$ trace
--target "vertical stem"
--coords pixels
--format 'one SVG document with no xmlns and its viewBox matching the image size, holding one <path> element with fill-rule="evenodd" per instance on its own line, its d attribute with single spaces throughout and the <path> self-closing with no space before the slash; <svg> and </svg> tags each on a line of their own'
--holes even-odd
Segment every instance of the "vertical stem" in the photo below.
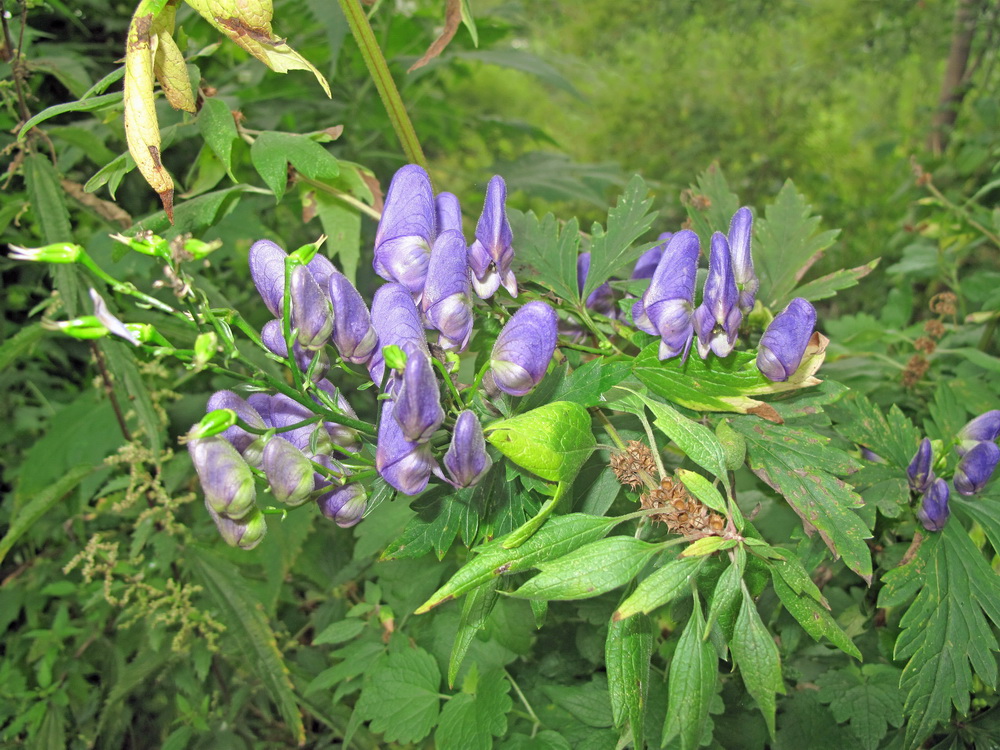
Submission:
<svg viewBox="0 0 1000 750">
<path fill-rule="evenodd" d="M 427 162 L 419 141 L 374 35 L 365 13 L 358 0 L 339 0 L 343 12 L 361 52 L 367 67 L 406 156 L 409 162 L 427 169 Z"/>
</svg>

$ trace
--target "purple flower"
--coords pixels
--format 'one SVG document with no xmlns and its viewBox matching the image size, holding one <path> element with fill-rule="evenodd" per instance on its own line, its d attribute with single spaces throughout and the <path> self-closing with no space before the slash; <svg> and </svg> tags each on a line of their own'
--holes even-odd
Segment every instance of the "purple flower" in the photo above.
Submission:
<svg viewBox="0 0 1000 750">
<path fill-rule="evenodd" d="M 526 394 L 538 384 L 545 374 L 554 352 L 557 338 L 557 317 L 553 309 L 544 302 L 532 301 L 521 307 L 508 321 L 499 334 L 492 351 L 490 361 L 491 372 L 498 388 L 511 395 L 518 396 Z"/>
<path fill-rule="evenodd" d="M 406 350 L 407 359 L 401 382 L 395 395 L 393 414 L 407 440 L 416 443 L 427 442 L 444 420 L 445 415 L 440 403 L 439 387 L 429 357 L 417 347 L 408 346 Z"/>
<path fill-rule="evenodd" d="M 425 489 L 435 465 L 429 443 L 420 444 L 407 440 L 398 422 L 393 415 L 394 405 L 390 399 L 383 402 L 377 440 L 376 467 L 381 476 L 393 487 L 404 494 L 413 495 L 417 494 Z"/>
<path fill-rule="evenodd" d="M 454 231 L 463 236 L 464 244 L 464 236 L 462 216 L 460 204 L 456 196 L 448 191 L 437 194 L 435 201 L 438 236 L 447 231 Z"/>
<path fill-rule="evenodd" d="M 266 521 L 262 513 L 256 508 L 245 518 L 238 521 L 219 515 L 206 498 L 206 507 L 223 539 L 231 546 L 246 550 L 250 550 L 257 546 L 265 536 L 267 529 Z"/>
<path fill-rule="evenodd" d="M 285 428 L 316 417 L 312 410 L 283 394 L 269 396 L 262 394 L 255 394 L 249 397 L 250 404 L 258 409 L 266 423 L 273 428 Z M 281 436 L 309 457 L 329 454 L 333 452 L 334 446 L 326 429 L 314 422 L 297 428 L 280 432 Z"/>
<path fill-rule="evenodd" d="M 255 509 L 256 492 L 253 475 L 247 463 L 227 440 L 221 436 L 189 440 L 188 450 L 197 473 L 207 502 L 217 514 L 235 520 L 243 519 Z"/>
<path fill-rule="evenodd" d="M 759 281 L 755 275 L 751 253 L 753 218 L 749 208 L 741 207 L 732 218 L 728 235 L 734 277 L 738 291 L 738 306 L 745 315 L 753 308 L 759 286 Z"/>
<path fill-rule="evenodd" d="M 281 502 L 293 507 L 302 504 L 315 488 L 314 469 L 310 460 L 304 453 L 281 436 L 275 435 L 268 442 L 263 451 L 263 468 L 273 495 Z"/>
<path fill-rule="evenodd" d="M 324 377 L 329 370 L 330 364 L 329 356 L 325 350 L 311 351 L 304 350 L 298 341 L 293 341 L 293 350 L 298 367 L 304 373 L 308 371 L 313 359 L 318 356 L 319 360 L 313 370 L 312 380 L 316 380 Z M 261 331 L 261 339 L 265 346 L 273 353 L 281 357 L 287 357 L 288 353 L 281 320 L 276 319 L 266 322 Z"/>
<path fill-rule="evenodd" d="M 921 442 L 917 452 L 911 461 L 907 469 L 908 482 L 911 490 L 922 493 L 926 491 L 935 478 L 932 468 L 933 462 L 933 455 L 931 441 L 925 437 Z"/>
<path fill-rule="evenodd" d="M 277 245 L 269 240 L 264 239 L 253 243 L 249 251 L 248 260 L 252 280 L 269 311 L 276 317 L 281 317 L 283 313 L 284 272 L 287 253 Z"/>
<path fill-rule="evenodd" d="M 351 482 L 344 485 L 337 486 L 329 492 L 321 496 L 317 501 L 322 514 L 342 528 L 348 528 L 358 523 L 362 518 L 366 509 L 367 493 L 364 487 L 358 482 Z"/>
<path fill-rule="evenodd" d="M 633 306 L 633 321 L 638 329 L 655 336 L 660 336 L 659 359 L 663 360 L 679 355 L 686 361 L 693 337 L 693 311 L 694 290 L 700 246 L 698 236 L 690 230 L 684 230 L 672 236 L 664 249 L 649 286 L 640 299 Z"/>
<path fill-rule="evenodd" d="M 338 447 L 354 453 L 361 452 L 362 446 L 357 430 L 326 420 L 323 424 L 333 444 Z M 328 394 L 339 410 L 352 419 L 357 419 L 357 414 L 350 404 L 339 390 L 328 379 L 317 380 L 317 386 Z"/>
<path fill-rule="evenodd" d="M 466 410 L 460 413 L 456 421 L 450 445 L 443 458 L 443 462 L 454 486 L 460 488 L 473 486 L 481 480 L 492 466 L 492 460 L 486 450 L 486 443 L 480 422 L 472 411 Z"/>
<path fill-rule="evenodd" d="M 786 308 L 773 319 L 765 331 L 760 341 L 756 363 L 759 370 L 770 380 L 780 382 L 787 380 L 798 368 L 813 332 L 816 320 L 816 312 L 812 305 L 803 298 L 794 298 Z"/>
<path fill-rule="evenodd" d="M 591 309 L 606 317 L 613 318 L 617 317 L 617 310 L 613 291 L 609 283 L 605 282 L 594 290 L 588 297 L 585 303 L 586 307 Z M 577 268 L 578 291 L 582 293 L 589 270 L 591 256 L 590 252 L 585 252 L 578 255 Z"/>
<path fill-rule="evenodd" d="M 372 302 L 371 321 L 378 337 L 378 346 L 368 364 L 369 373 L 375 384 L 381 386 L 385 370 L 385 364 L 382 348 L 393 345 L 405 350 L 408 343 L 415 345 L 430 356 L 422 323 L 412 298 L 404 286 L 397 284 L 385 284 L 376 291 Z"/>
<path fill-rule="evenodd" d="M 431 248 L 436 232 L 436 207 L 430 178 L 422 167 L 410 164 L 403 167 L 396 172 L 389 186 L 375 240 L 375 254 L 373 266 L 377 274 L 386 280 L 400 284 L 415 296 L 422 292 L 425 282 Z"/>
<path fill-rule="evenodd" d="M 134 346 L 139 346 L 140 342 L 138 338 L 130 332 L 123 322 L 110 313 L 106 303 L 99 293 L 93 288 L 89 288 L 89 292 L 94 308 L 94 315 L 109 332 L 124 339 Z"/>
<path fill-rule="evenodd" d="M 318 350 L 324 346 L 332 331 L 333 322 L 331 312 L 330 298 L 317 283 L 309 269 L 304 266 L 297 266 L 292 270 L 290 283 L 292 328 L 295 332 L 297 341 L 305 350 Z"/>
<path fill-rule="evenodd" d="M 942 531 L 950 515 L 950 510 L 948 505 L 949 497 L 949 489 L 947 484 L 944 480 L 939 478 L 934 481 L 923 496 L 917 517 L 927 531 Z"/>
<path fill-rule="evenodd" d="M 209 399 L 206 406 L 206 413 L 220 409 L 229 409 L 235 412 L 241 421 L 252 427 L 263 430 L 266 426 L 261 416 L 248 402 L 232 391 L 222 390 L 214 393 Z M 237 425 L 233 425 L 222 433 L 222 437 L 229 441 L 250 465 L 259 466 L 262 447 L 261 436 L 248 432 Z"/>
<path fill-rule="evenodd" d="M 469 264 L 473 272 L 472 284 L 479 297 L 486 299 L 493 295 L 501 283 L 513 297 L 517 297 L 517 283 L 510 266 L 514 256 L 512 245 L 513 238 L 505 207 L 506 187 L 501 176 L 494 176 L 488 184 L 483 211 L 477 224 L 476 239 L 469 249 Z"/>
<path fill-rule="evenodd" d="M 1000 434 L 1000 410 L 992 410 L 978 416 L 966 424 L 960 431 L 957 437 L 959 443 L 956 449 L 960 456 L 963 455 L 981 441 L 994 441 Z"/>
<path fill-rule="evenodd" d="M 378 341 L 376 332 L 372 326 L 369 311 L 361 295 L 346 277 L 339 273 L 332 273 L 329 280 L 329 289 L 334 314 L 333 318 L 332 339 L 343 359 L 354 364 L 366 364 L 371 358 L 377 346 Z"/>
<path fill-rule="evenodd" d="M 652 278 L 666 247 L 669 241 L 674 235 L 670 232 L 666 232 L 659 235 L 658 239 L 662 242 L 643 253 L 637 261 L 630 278 L 633 280 L 648 279 Z"/>
<path fill-rule="evenodd" d="M 426 284 L 421 301 L 421 306 L 428 324 L 440 332 L 439 341 L 442 348 L 463 351 L 468 344 L 473 325 L 471 289 L 467 250 L 464 239 L 458 232 L 449 230 L 440 234 L 434 244 L 430 259 Z"/>
<path fill-rule="evenodd" d="M 982 490 L 989 481 L 1000 460 L 1000 448 L 991 441 L 984 441 L 967 451 L 958 464 L 953 479 L 954 488 L 961 494 L 967 496 L 976 494 Z"/>
<path fill-rule="evenodd" d="M 725 236 L 717 232 L 712 236 L 709 269 L 703 292 L 702 304 L 694 311 L 694 328 L 697 335 L 697 345 L 699 356 L 705 359 L 710 350 L 720 357 L 727 357 L 733 349 L 742 319 L 742 315 L 738 306 L 738 293 L 732 267 L 729 244 Z"/>
</svg>

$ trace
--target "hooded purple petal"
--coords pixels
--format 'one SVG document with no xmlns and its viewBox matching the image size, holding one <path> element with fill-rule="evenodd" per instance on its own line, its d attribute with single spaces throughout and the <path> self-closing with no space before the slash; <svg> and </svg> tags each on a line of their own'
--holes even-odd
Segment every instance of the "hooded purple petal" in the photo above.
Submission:
<svg viewBox="0 0 1000 750">
<path fill-rule="evenodd" d="M 429 357 L 417 347 L 408 346 L 406 350 L 407 360 L 404 372 L 396 394 L 393 413 L 406 439 L 417 444 L 427 442 L 444 420 L 445 415 L 440 403 L 440 393 L 438 383 Z"/>
<path fill-rule="evenodd" d="M 383 402 L 377 441 L 376 467 L 381 476 L 393 487 L 404 494 L 413 495 L 417 494 L 425 489 L 435 465 L 429 443 L 419 444 L 407 440 L 393 414 L 394 405 L 390 399 Z"/>
<path fill-rule="evenodd" d="M 406 351 L 406 344 L 415 345 L 430 357 L 423 326 L 419 314 L 411 296 L 405 288 L 398 284 L 385 284 L 376 291 L 373 300 L 371 314 L 371 321 L 378 337 L 378 345 L 368 365 L 369 372 L 375 384 L 381 386 L 385 369 L 384 357 L 382 351 L 383 347 L 394 345 Z"/>
<path fill-rule="evenodd" d="M 332 338 L 342 358 L 354 364 L 366 364 L 372 356 L 378 343 L 377 335 L 371 323 L 370 313 L 363 299 L 357 290 L 346 277 L 338 273 L 330 275 L 329 290 L 334 313 L 333 320 Z"/>
<path fill-rule="evenodd" d="M 297 266 L 292 270 L 290 283 L 292 327 L 296 332 L 296 342 L 306 350 L 317 350 L 324 346 L 332 331 L 333 323 L 329 296 L 317 283 L 309 269 L 304 266 Z"/>
<path fill-rule="evenodd" d="M 312 410 L 281 393 L 269 397 L 268 413 L 259 408 L 266 422 L 273 428 L 286 428 L 317 416 Z M 280 432 L 281 436 L 309 457 L 330 454 L 334 447 L 327 431 L 323 426 L 312 423 L 291 430 Z"/>
<path fill-rule="evenodd" d="M 363 449 L 358 431 L 353 428 L 343 426 L 335 422 L 325 421 L 323 424 L 333 444 L 338 447 L 354 453 L 359 453 Z M 328 379 L 317 380 L 317 386 L 328 394 L 342 412 L 353 419 L 357 419 L 357 414 L 341 392 Z"/>
<path fill-rule="evenodd" d="M 243 519 L 255 509 L 256 492 L 253 475 L 247 463 L 227 440 L 220 436 L 189 440 L 188 450 L 198 475 L 207 502 L 216 513 L 235 520 Z"/>
<path fill-rule="evenodd" d="M 694 290 L 700 246 L 698 236 L 690 230 L 684 230 L 672 236 L 664 249 L 649 286 L 641 298 L 633 307 L 633 321 L 640 330 L 661 337 L 659 359 L 666 359 L 680 354 L 685 360 L 693 338 L 693 311 Z"/>
<path fill-rule="evenodd" d="M 431 182 L 426 172 L 418 165 L 407 165 L 398 170 L 391 181 L 385 200 L 382 216 L 377 230 L 375 244 L 374 271 L 384 279 L 401 284 L 412 294 L 419 295 L 424 287 L 431 245 L 436 234 L 436 209 Z"/>
<path fill-rule="evenodd" d="M 545 374 L 554 352 L 557 338 L 557 316 L 550 306 L 540 301 L 532 301 L 521 307 L 510 319 L 501 331 L 492 350 L 490 362 L 491 371 L 497 387 L 511 395 L 520 396 L 525 394 L 541 381 Z"/>
<path fill-rule="evenodd" d="M 746 314 L 753 308 L 759 286 L 759 281 L 755 275 L 751 253 L 753 216 L 749 208 L 741 207 L 732 218 L 728 235 L 734 277 L 738 291 L 738 304 L 741 311 Z"/>
<path fill-rule="evenodd" d="M 816 320 L 816 312 L 812 305 L 803 298 L 794 298 L 784 310 L 775 317 L 765 331 L 759 343 L 757 362 L 758 369 L 770 380 L 780 382 L 787 380 L 798 368 L 813 332 Z"/>
<path fill-rule="evenodd" d="M 367 500 L 367 492 L 360 482 L 351 482 L 344 485 L 336 487 L 329 492 L 321 496 L 317 501 L 322 514 L 342 528 L 348 528 L 358 523 L 363 518 Z"/>
<path fill-rule="evenodd" d="M 307 456 L 283 437 L 275 434 L 268 442 L 263 451 L 263 468 L 273 495 L 278 501 L 294 507 L 303 503 L 314 489 L 315 483 L 314 474 L 315 470 Z"/>
<path fill-rule="evenodd" d="M 950 494 L 948 486 L 944 480 L 939 478 L 934 481 L 922 498 L 921 507 L 916 515 L 926 530 L 931 531 L 941 531 L 947 522 L 950 515 L 950 511 L 948 503 Z"/>
<path fill-rule="evenodd" d="M 461 208 L 458 199 L 453 193 L 443 192 L 437 195 L 435 201 L 436 208 L 437 230 L 438 236 L 447 231 L 455 231 L 464 238 L 463 222 Z"/>
<path fill-rule="evenodd" d="M 283 313 L 284 272 L 287 253 L 280 247 L 269 240 L 259 240 L 252 245 L 249 251 L 248 260 L 252 280 L 269 311 L 276 317 L 281 317 Z"/>
<path fill-rule="evenodd" d="M 472 282 L 477 294 L 484 299 L 490 297 L 496 290 L 502 284 L 512 296 L 517 297 L 517 284 L 510 267 L 514 256 L 512 245 L 513 238 L 505 207 L 506 195 L 506 186 L 501 176 L 494 176 L 488 185 L 483 211 L 477 225 L 475 241 L 469 249 L 469 264 L 473 272 Z"/>
<path fill-rule="evenodd" d="M 492 460 L 486 450 L 486 442 L 480 422 L 472 411 L 466 410 L 460 413 L 456 421 L 450 445 L 443 458 L 443 462 L 454 486 L 461 488 L 473 486 L 479 482 L 492 466 Z"/>
<path fill-rule="evenodd" d="M 292 345 L 297 365 L 302 372 L 308 372 L 313 358 L 320 357 L 313 371 L 312 377 L 314 381 L 324 377 L 329 370 L 330 364 L 329 356 L 325 350 L 313 351 L 305 351 L 296 340 Z M 261 339 L 265 346 L 273 353 L 281 357 L 287 357 L 287 348 L 284 338 L 281 320 L 276 319 L 266 322 L 261 331 Z"/>
<path fill-rule="evenodd" d="M 694 329 L 697 336 L 698 353 L 704 360 L 710 350 L 720 357 L 728 357 L 734 346 L 742 318 L 738 305 L 738 293 L 732 268 L 729 245 L 725 236 L 717 232 L 712 237 L 709 271 L 704 287 L 702 303 L 694 312 Z"/>
<path fill-rule="evenodd" d="M 329 285 L 330 277 L 334 274 L 339 272 L 334 264 L 326 257 L 317 253 L 306 267 L 318 285 L 325 295 Z"/>
<path fill-rule="evenodd" d="M 953 479 L 954 488 L 961 494 L 967 496 L 976 494 L 984 488 L 991 478 L 1000 460 L 1000 450 L 994 442 L 984 441 L 967 451 L 957 466 Z"/>
<path fill-rule="evenodd" d="M 924 437 L 917 451 L 907 468 L 907 473 L 910 489 L 916 492 L 924 493 L 935 478 L 932 468 L 933 462 L 933 455 L 931 441 Z"/>
<path fill-rule="evenodd" d="M 217 514 L 206 498 L 206 508 L 215 523 L 222 538 L 231 546 L 246 550 L 250 550 L 257 546 L 263 539 L 267 530 L 266 522 L 262 513 L 256 508 L 244 519 L 236 521 Z"/>
<path fill-rule="evenodd" d="M 669 241 L 673 236 L 673 232 L 666 232 L 659 235 L 658 239 L 662 242 L 641 255 L 637 261 L 630 278 L 633 280 L 648 279 L 652 278 L 666 247 Z"/>
<path fill-rule="evenodd" d="M 585 303 L 586 307 L 610 318 L 616 317 L 617 310 L 613 291 L 609 283 L 605 282 L 593 291 L 588 297 Z M 591 256 L 589 251 L 578 255 L 577 270 L 578 289 L 582 294 L 589 270 Z"/>
<path fill-rule="evenodd" d="M 222 390 L 214 393 L 209 399 L 206 405 L 206 412 L 222 409 L 229 409 L 235 412 L 241 421 L 251 426 L 262 430 L 266 428 L 263 418 L 248 402 L 232 391 Z M 259 443 L 260 436 L 248 432 L 236 425 L 225 430 L 222 434 L 251 465 L 258 466 L 261 447 Z"/>
<path fill-rule="evenodd" d="M 978 416 L 966 424 L 960 431 L 957 438 L 960 442 L 956 449 L 959 455 L 963 455 L 980 441 L 994 441 L 1000 434 L 1000 410 L 992 410 Z"/>
<path fill-rule="evenodd" d="M 421 301 L 421 306 L 428 324 L 440 333 L 439 342 L 444 349 L 456 349 L 462 352 L 467 346 L 473 327 L 471 287 L 467 250 L 464 239 L 459 233 L 450 230 L 440 234 L 434 244 L 428 270 L 427 281 Z"/>
</svg>

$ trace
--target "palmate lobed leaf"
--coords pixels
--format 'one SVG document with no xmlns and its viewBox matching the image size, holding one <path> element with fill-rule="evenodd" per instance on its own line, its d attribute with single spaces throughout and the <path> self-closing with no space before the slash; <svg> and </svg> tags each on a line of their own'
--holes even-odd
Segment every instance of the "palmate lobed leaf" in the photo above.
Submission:
<svg viewBox="0 0 1000 750">
<path fill-rule="evenodd" d="M 382 733 L 387 742 L 416 742 L 429 735 L 438 721 L 440 704 L 439 694 L 441 677 L 437 663 L 433 656 L 422 648 L 406 646 L 397 647 L 377 662 L 366 676 L 365 684 L 355 709 L 362 718 L 371 722 L 370 727 L 373 731 Z"/>
<path fill-rule="evenodd" d="M 901 727 L 904 721 L 903 704 L 904 695 L 899 688 L 900 669 L 884 664 L 870 664 L 860 668 L 852 665 L 838 670 L 830 670 L 816 679 L 816 684 L 820 687 L 819 696 L 821 702 L 829 704 L 837 722 L 849 721 L 851 730 L 864 750 L 876 750 L 890 727 Z"/>
<path fill-rule="evenodd" d="M 551 212 L 540 219 L 532 212 L 523 213 L 511 209 L 508 214 L 515 242 L 515 269 L 519 278 L 531 280 L 549 289 L 567 302 L 578 303 L 580 299 L 577 282 L 577 257 L 579 253 L 580 238 L 578 222 L 573 218 L 561 227 Z"/>
</svg>

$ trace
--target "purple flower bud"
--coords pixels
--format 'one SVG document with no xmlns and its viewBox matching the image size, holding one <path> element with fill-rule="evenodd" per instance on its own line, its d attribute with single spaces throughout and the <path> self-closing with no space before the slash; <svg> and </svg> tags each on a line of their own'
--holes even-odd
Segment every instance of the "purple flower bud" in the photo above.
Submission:
<svg viewBox="0 0 1000 750">
<path fill-rule="evenodd" d="M 372 326 L 369 311 L 361 295 L 346 277 L 338 273 L 330 275 L 329 289 L 334 313 L 333 320 L 332 338 L 342 358 L 354 364 L 366 364 L 372 356 L 378 343 L 377 334 Z"/>
<path fill-rule="evenodd" d="M 410 164 L 398 170 L 390 183 L 376 235 L 373 267 L 377 274 L 388 281 L 399 283 L 414 295 L 419 295 L 424 287 L 432 242 L 436 234 L 436 208 L 430 178 L 422 167 Z"/>
<path fill-rule="evenodd" d="M 267 525 L 263 514 L 256 508 L 245 518 L 238 521 L 218 515 L 206 498 L 206 508 L 215 523 L 220 534 L 227 544 L 245 550 L 251 550 L 261 542 L 267 532 Z"/>
<path fill-rule="evenodd" d="M 332 331 L 333 322 L 331 313 L 329 297 L 322 290 L 308 269 L 303 266 L 297 266 L 292 270 L 290 284 L 292 326 L 296 333 L 296 340 L 305 350 L 318 350 L 324 346 Z"/>
<path fill-rule="evenodd" d="M 609 283 L 605 282 L 593 291 L 588 297 L 585 303 L 586 307 L 610 318 L 615 318 L 617 313 L 613 291 Z M 578 256 L 577 269 L 578 289 L 582 294 L 589 270 L 591 256 L 590 252 L 584 252 Z"/>
<path fill-rule="evenodd" d="M 327 518 L 334 521 L 340 527 L 347 528 L 356 524 L 362 519 L 366 507 L 367 495 L 366 491 L 360 482 L 352 482 L 340 486 L 321 496 L 317 501 L 321 512 Z"/>
<path fill-rule="evenodd" d="M 263 469 L 267 478 L 273 495 L 279 501 L 293 507 L 302 504 L 315 488 L 314 469 L 309 459 L 297 448 L 281 436 L 275 435 L 268 442 L 263 451 Z"/>
<path fill-rule="evenodd" d="M 453 485 L 458 488 L 474 486 L 482 479 L 492 466 L 492 460 L 486 450 L 486 443 L 480 422 L 472 411 L 466 410 L 460 413 L 456 421 L 451 442 L 443 460 Z"/>
<path fill-rule="evenodd" d="M 712 236 L 709 270 L 703 292 L 702 304 L 694 311 L 694 328 L 697 335 L 697 345 L 699 356 L 705 359 L 710 350 L 720 357 L 728 357 L 733 348 L 743 316 L 738 306 L 738 293 L 732 268 L 729 245 L 725 236 L 717 232 Z"/>
<path fill-rule="evenodd" d="M 954 488 L 961 494 L 967 496 L 976 494 L 982 490 L 989 481 L 1000 460 L 1000 448 L 991 441 L 984 441 L 967 451 L 957 466 L 953 479 Z"/>
<path fill-rule="evenodd" d="M 219 436 L 188 441 L 188 450 L 198 475 L 207 502 L 215 512 L 230 519 L 239 520 L 250 514 L 255 507 L 256 492 L 253 475 L 247 463 L 227 440 Z"/>
<path fill-rule="evenodd" d="M 798 368 L 813 332 L 816 320 L 816 312 L 812 305 L 803 298 L 794 298 L 787 307 L 772 320 L 760 340 L 756 362 L 758 369 L 770 380 L 780 382 L 787 380 Z"/>
<path fill-rule="evenodd" d="M 229 409 L 235 412 L 241 421 L 252 427 L 263 430 L 267 427 L 261 416 L 248 402 L 232 391 L 222 390 L 213 394 L 209 399 L 206 405 L 206 412 L 210 412 L 220 409 Z M 248 432 L 236 425 L 230 427 L 222 433 L 222 437 L 229 441 L 251 466 L 260 466 L 260 436 Z"/>
<path fill-rule="evenodd" d="M 666 232 L 659 235 L 658 239 L 661 240 L 661 244 L 655 246 L 641 255 L 636 264 L 630 278 L 633 280 L 648 279 L 652 278 L 670 239 L 674 236 L 672 232 Z"/>
<path fill-rule="evenodd" d="M 753 308 L 759 286 L 759 281 L 755 275 L 751 253 L 753 218 L 749 208 L 741 207 L 732 218 L 728 235 L 734 277 L 738 291 L 738 306 L 745 315 Z"/>
<path fill-rule="evenodd" d="M 406 366 L 396 395 L 393 412 L 405 438 L 413 443 L 422 443 L 427 442 L 444 420 L 445 415 L 440 403 L 440 395 L 438 383 L 430 360 L 418 347 L 408 346 Z"/>
<path fill-rule="evenodd" d="M 862 458 L 867 461 L 874 463 L 885 463 L 885 460 L 875 452 L 864 446 L 859 446 Z"/>
<path fill-rule="evenodd" d="M 415 345 L 430 356 L 422 323 L 412 298 L 405 288 L 398 284 L 385 284 L 376 291 L 372 302 L 371 320 L 378 337 L 378 345 L 368 365 L 370 375 L 375 384 L 381 386 L 385 369 L 384 357 L 382 351 L 384 347 L 395 345 L 406 351 L 406 343 Z"/>
<path fill-rule="evenodd" d="M 428 324 L 440 332 L 439 343 L 445 349 L 456 349 L 462 352 L 467 346 L 473 327 L 471 288 L 467 251 L 464 239 L 458 232 L 448 230 L 439 235 L 434 244 L 430 259 L 426 284 L 421 301 L 421 306 Z"/>
<path fill-rule="evenodd" d="M 686 361 L 693 337 L 694 290 L 700 246 L 697 234 L 689 230 L 684 230 L 672 236 L 664 249 L 649 286 L 640 299 L 633 305 L 633 321 L 638 329 L 661 338 L 658 357 L 662 360 L 679 355 Z"/>
<path fill-rule="evenodd" d="M 521 396 L 533 389 L 543 378 L 553 355 L 557 338 L 557 316 L 550 306 L 540 301 L 532 301 L 521 307 L 508 321 L 501 331 L 492 350 L 490 362 L 491 371 L 497 387 L 510 395 Z"/>
<path fill-rule="evenodd" d="M 447 231 L 455 231 L 464 238 L 463 224 L 460 203 L 454 194 L 447 192 L 442 192 L 437 195 L 435 200 L 438 236 Z"/>
<path fill-rule="evenodd" d="M 362 446 L 358 431 L 353 428 L 343 426 L 335 422 L 325 421 L 323 424 L 333 444 L 338 447 L 354 453 L 361 452 Z M 350 404 L 339 390 L 328 380 L 324 379 L 317 382 L 317 386 L 328 394 L 342 412 L 353 419 L 357 419 L 357 414 Z"/>
<path fill-rule="evenodd" d="M 297 341 L 293 341 L 293 349 L 298 367 L 303 373 L 308 372 L 313 358 L 320 357 L 314 369 L 312 377 L 314 381 L 324 377 L 330 369 L 329 355 L 324 350 L 314 351 L 304 350 Z M 283 333 L 281 320 L 276 319 L 266 322 L 261 331 L 262 342 L 269 350 L 280 357 L 287 357 L 287 348 Z"/>
<path fill-rule="evenodd" d="M 939 478 L 934 481 L 923 496 L 917 517 L 927 531 L 942 531 L 950 515 L 950 510 L 948 504 L 950 492 L 946 481 Z"/>
<path fill-rule="evenodd" d="M 984 441 L 994 441 L 1000 434 L 1000 410 L 992 410 L 978 416 L 966 424 L 960 431 L 956 439 L 960 441 L 956 449 L 960 456 L 963 455 L 978 443 Z"/>
<path fill-rule="evenodd" d="M 926 491 L 935 478 L 932 468 L 933 462 L 933 455 L 931 441 L 925 437 L 921 442 L 917 452 L 912 459 L 907 469 L 908 482 L 911 490 L 922 493 Z"/>
<path fill-rule="evenodd" d="M 325 256 L 318 254 L 306 265 L 306 267 L 325 296 L 330 284 L 330 279 L 332 275 L 339 272 L 334 264 Z"/>
<path fill-rule="evenodd" d="M 517 282 L 510 267 L 514 256 L 512 245 L 513 238 L 506 212 L 506 186 L 501 176 L 494 176 L 488 185 L 483 211 L 477 225 L 475 241 L 469 249 L 469 264 L 473 272 L 472 283 L 477 294 L 484 299 L 493 295 L 501 283 L 513 297 L 517 297 Z"/>
<path fill-rule="evenodd" d="M 284 276 L 285 262 L 288 254 L 275 243 L 265 239 L 254 242 L 249 251 L 248 260 L 252 280 L 269 311 L 276 317 L 281 317 L 283 313 Z"/>
<path fill-rule="evenodd" d="M 264 396 L 268 401 L 267 407 L 257 407 L 266 423 L 275 428 L 285 428 L 316 417 L 312 410 L 283 394 L 276 394 L 271 396 Z M 330 454 L 335 448 L 326 429 L 314 422 L 297 428 L 281 432 L 281 436 L 309 457 Z M 252 405 L 257 406 L 256 396 L 261 394 L 256 394 L 249 399 Z"/>
<path fill-rule="evenodd" d="M 390 399 L 383 402 L 377 441 L 376 460 L 376 467 L 381 476 L 393 487 L 404 494 L 413 495 L 417 494 L 425 489 L 435 465 L 429 443 L 419 444 L 407 440 L 393 414 L 394 405 Z"/>
</svg>

